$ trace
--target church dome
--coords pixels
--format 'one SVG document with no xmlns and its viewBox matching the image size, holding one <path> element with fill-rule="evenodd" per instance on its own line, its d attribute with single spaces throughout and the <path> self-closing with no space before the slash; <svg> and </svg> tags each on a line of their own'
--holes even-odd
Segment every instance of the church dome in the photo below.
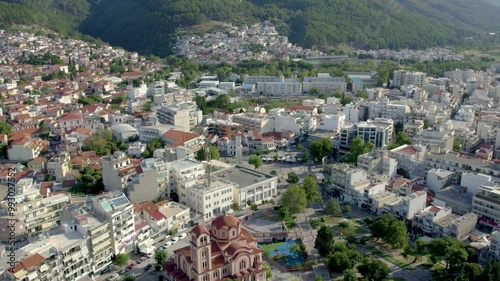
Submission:
<svg viewBox="0 0 500 281">
<path fill-rule="evenodd" d="M 220 229 L 224 227 L 228 228 L 234 227 L 238 228 L 240 224 L 240 220 L 233 216 L 228 214 L 225 214 L 214 219 L 212 223 L 212 227 L 215 227 L 216 229 Z"/>
</svg>

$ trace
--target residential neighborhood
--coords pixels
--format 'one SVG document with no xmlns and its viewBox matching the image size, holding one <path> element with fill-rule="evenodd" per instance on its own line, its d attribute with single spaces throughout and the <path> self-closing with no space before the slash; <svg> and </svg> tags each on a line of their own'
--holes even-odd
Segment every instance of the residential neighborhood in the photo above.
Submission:
<svg viewBox="0 0 500 281">
<path fill-rule="evenodd" d="M 301 76 L 236 74 L 223 77 L 207 66 L 205 73 L 184 86 L 181 82 L 187 74 L 185 69 L 168 61 L 97 43 L 27 32 L 0 30 L 0 218 L 0 280 L 117 280 L 128 276 L 137 280 L 338 280 L 348 274 L 373 280 L 365 266 L 379 265 L 383 280 L 430 280 L 437 271 L 461 269 L 468 262 L 486 267 L 500 259 L 500 65 L 492 61 L 485 70 L 453 69 L 438 77 L 401 66 L 390 73 L 389 80 L 378 86 L 378 72 L 352 70 L 343 75 L 318 71 Z M 247 60 L 300 59 L 296 55 L 325 56 L 322 52 L 299 48 L 277 34 L 274 26 L 266 21 L 245 28 L 224 24 L 225 32 L 181 36 L 175 46 L 184 59 L 212 65 L 222 61 L 234 65 Z M 464 59 L 446 49 L 436 48 L 431 51 L 360 51 L 376 59 L 431 61 Z M 464 254 L 452 260 L 437 250 L 446 242 L 445 246 Z M 414 253 L 425 242 L 425 253 Z"/>
</svg>

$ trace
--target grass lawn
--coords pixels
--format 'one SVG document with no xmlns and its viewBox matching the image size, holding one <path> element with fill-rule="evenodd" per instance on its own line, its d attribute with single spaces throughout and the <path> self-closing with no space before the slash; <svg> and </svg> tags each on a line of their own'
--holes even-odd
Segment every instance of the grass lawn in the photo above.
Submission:
<svg viewBox="0 0 500 281">
<path fill-rule="evenodd" d="M 288 216 L 288 217 L 284 219 L 285 224 L 289 232 L 294 226 L 295 228 L 296 223 L 295 222 L 295 216 Z"/>
<path fill-rule="evenodd" d="M 359 226 L 355 226 L 355 233 L 358 235 L 362 235 L 371 233 L 369 231 Z"/>
<path fill-rule="evenodd" d="M 286 243 L 284 242 L 275 242 L 273 243 L 259 243 L 259 248 L 260 248 L 264 251 L 271 252 L 277 249 L 280 246 L 282 246 Z"/>
</svg>

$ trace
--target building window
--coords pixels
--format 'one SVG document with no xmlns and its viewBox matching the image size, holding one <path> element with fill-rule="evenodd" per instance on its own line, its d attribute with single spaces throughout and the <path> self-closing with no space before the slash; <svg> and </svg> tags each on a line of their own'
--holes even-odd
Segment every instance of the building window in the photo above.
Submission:
<svg viewBox="0 0 500 281">
<path fill-rule="evenodd" d="M 222 273 L 224 275 L 228 274 L 228 272 L 227 268 L 223 268 Z"/>
<path fill-rule="evenodd" d="M 232 234 L 233 237 L 236 236 L 236 231 L 234 230 L 233 229 Z"/>
<path fill-rule="evenodd" d="M 246 260 L 245 262 L 244 260 L 240 262 L 240 270 L 247 268 L 246 267 Z"/>
<path fill-rule="evenodd" d="M 208 275 L 207 275 L 203 277 L 203 281 L 208 281 Z"/>
</svg>

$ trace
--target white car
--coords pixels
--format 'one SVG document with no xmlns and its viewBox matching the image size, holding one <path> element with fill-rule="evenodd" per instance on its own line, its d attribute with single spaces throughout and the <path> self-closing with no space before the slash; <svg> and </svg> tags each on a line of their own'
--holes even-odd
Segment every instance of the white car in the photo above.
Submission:
<svg viewBox="0 0 500 281">
<path fill-rule="evenodd" d="M 163 246 L 165 247 L 163 248 L 167 248 L 170 247 L 173 243 L 171 241 L 167 241 Z"/>
<path fill-rule="evenodd" d="M 179 238 L 177 237 L 173 237 L 171 240 L 172 243 L 175 243 L 179 241 Z"/>
<path fill-rule="evenodd" d="M 106 280 L 117 280 L 119 277 L 119 275 L 117 274 L 115 274 L 111 276 Z"/>
<path fill-rule="evenodd" d="M 183 233 L 178 236 L 180 240 L 181 239 L 182 239 L 188 236 L 187 235 L 186 233 Z"/>
</svg>

